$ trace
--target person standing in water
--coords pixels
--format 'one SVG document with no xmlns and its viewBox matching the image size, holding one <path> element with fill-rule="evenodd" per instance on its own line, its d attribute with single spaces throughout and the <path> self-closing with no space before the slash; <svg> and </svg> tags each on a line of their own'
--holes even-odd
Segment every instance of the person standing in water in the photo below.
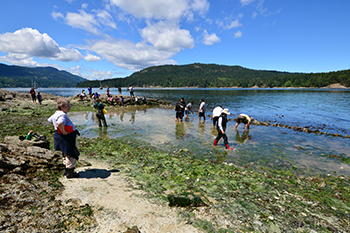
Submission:
<svg viewBox="0 0 350 233">
<path fill-rule="evenodd" d="M 222 138 L 224 139 L 224 143 L 226 147 L 226 149 L 230 150 L 234 150 L 234 149 L 229 147 L 228 143 L 228 139 L 226 133 L 227 117 L 230 113 L 228 109 L 224 109 L 221 114 L 219 118 L 218 117 L 217 128 L 218 134 L 215 140 L 214 141 L 213 145 L 216 146 L 217 146 L 218 141 Z"/>
<path fill-rule="evenodd" d="M 96 110 L 96 115 L 98 122 L 99 127 L 102 127 L 101 121 L 103 122 L 103 126 L 106 127 L 107 127 L 107 125 L 105 117 L 103 112 L 104 106 L 101 102 L 100 104 L 100 99 L 98 98 L 97 97 L 95 101 L 94 107 Z"/>
<path fill-rule="evenodd" d="M 185 112 L 187 119 L 189 117 L 189 113 L 192 112 L 193 115 L 194 113 L 192 109 L 192 108 L 194 101 L 193 101 L 189 103 L 188 103 L 185 108 Z"/>
<path fill-rule="evenodd" d="M 201 121 L 201 117 L 203 117 L 204 121 L 206 120 L 205 115 L 206 109 L 206 105 L 203 98 L 202 100 L 201 98 L 201 102 L 200 104 L 198 114 L 199 112 L 199 121 Z"/>
<path fill-rule="evenodd" d="M 211 117 L 211 120 L 213 120 L 213 125 L 215 128 L 218 120 L 218 119 L 220 116 L 223 110 L 221 105 L 217 106 L 217 107 L 213 109 L 213 113 Z"/>
</svg>

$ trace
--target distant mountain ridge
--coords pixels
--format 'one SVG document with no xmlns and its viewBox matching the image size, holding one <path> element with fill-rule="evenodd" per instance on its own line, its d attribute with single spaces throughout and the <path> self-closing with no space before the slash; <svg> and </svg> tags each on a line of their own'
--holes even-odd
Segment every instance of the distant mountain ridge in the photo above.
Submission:
<svg viewBox="0 0 350 233">
<path fill-rule="evenodd" d="M 32 87 L 33 83 L 38 87 L 76 87 L 76 84 L 81 82 L 86 81 L 86 79 L 76 75 L 74 75 L 66 71 L 61 71 L 55 68 L 51 67 L 35 67 L 35 68 L 16 66 L 11 66 L 4 64 L 0 63 L 0 88 L 8 87 Z"/>
<path fill-rule="evenodd" d="M 87 81 L 77 84 L 77 87 L 87 87 L 85 86 L 98 87 L 101 85 L 104 87 L 117 87 L 119 86 L 126 87 L 130 85 L 137 87 L 227 87 L 315 87 L 324 87 L 335 83 L 339 83 L 350 88 L 350 70 L 346 70 L 334 72 L 322 73 L 295 73 L 275 71 L 259 70 L 250 69 L 239 66 L 232 66 L 212 64 L 193 63 L 186 65 L 171 65 L 153 66 L 134 73 L 128 77 L 122 78 L 109 79 L 101 81 Z"/>
</svg>

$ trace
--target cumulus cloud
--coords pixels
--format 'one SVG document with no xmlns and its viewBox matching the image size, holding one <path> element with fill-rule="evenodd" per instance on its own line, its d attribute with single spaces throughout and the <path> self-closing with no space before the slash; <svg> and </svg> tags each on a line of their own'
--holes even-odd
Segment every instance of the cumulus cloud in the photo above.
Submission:
<svg viewBox="0 0 350 233">
<path fill-rule="evenodd" d="M 242 37 L 242 33 L 243 32 L 239 31 L 235 33 L 234 38 L 238 38 Z"/>
<path fill-rule="evenodd" d="M 210 34 L 205 30 L 203 34 L 203 43 L 206 45 L 214 45 L 212 44 L 217 43 L 221 42 L 220 38 L 214 33 Z"/>
<path fill-rule="evenodd" d="M 161 21 L 155 24 L 149 24 L 148 26 L 141 30 L 141 35 L 145 40 L 153 45 L 156 49 L 168 51 L 179 52 L 183 48 L 194 48 L 194 41 L 188 30 L 180 29 L 178 25 L 173 23 L 168 23 Z"/>
<path fill-rule="evenodd" d="M 102 25 L 110 28 L 117 29 L 117 26 L 113 19 L 113 17 L 108 11 L 99 9 L 97 10 L 93 10 L 92 13 L 88 13 L 84 10 L 78 10 L 78 12 L 67 12 L 66 16 L 59 12 L 54 12 L 51 14 L 54 19 L 57 20 L 61 18 L 65 21 L 66 24 L 74 28 L 78 28 L 92 33 L 96 35 L 102 34 L 100 29 Z M 83 3 L 82 7 L 84 9 L 87 7 Z"/>
<path fill-rule="evenodd" d="M 32 56 L 40 58 L 46 58 L 55 60 L 66 61 L 76 61 L 81 60 L 82 56 L 79 51 L 75 49 L 71 49 L 60 47 L 49 35 L 45 33 L 41 34 L 38 30 L 29 28 L 24 28 L 13 33 L 6 33 L 0 35 L 0 51 L 7 53 L 9 57 L 11 53 L 12 59 L 14 56 L 18 56 L 18 58 L 23 57 L 22 59 Z"/>
<path fill-rule="evenodd" d="M 135 43 L 130 41 L 124 40 L 116 40 L 111 39 L 107 40 L 102 40 L 98 41 L 90 42 L 90 44 L 86 49 L 95 53 L 119 67 L 133 71 L 134 71 L 151 66 L 157 65 L 168 64 L 177 64 L 174 60 L 168 59 L 176 54 L 175 52 L 158 50 L 154 48 L 154 47 L 143 42 Z"/>
<path fill-rule="evenodd" d="M 87 56 L 84 57 L 85 60 L 90 62 L 101 61 L 101 58 L 99 57 L 88 53 Z"/>
</svg>

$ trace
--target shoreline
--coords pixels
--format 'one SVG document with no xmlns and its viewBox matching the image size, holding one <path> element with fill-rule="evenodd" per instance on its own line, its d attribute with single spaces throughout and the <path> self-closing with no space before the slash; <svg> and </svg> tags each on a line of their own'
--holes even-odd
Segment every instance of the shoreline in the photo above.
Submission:
<svg viewBox="0 0 350 233">
<path fill-rule="evenodd" d="M 195 86 L 191 87 L 187 86 L 183 87 L 166 87 L 156 86 L 140 87 L 136 86 L 133 88 L 142 89 L 193 89 L 265 89 L 269 90 L 278 89 L 312 89 L 319 90 L 317 89 L 342 90 L 349 90 L 350 88 L 342 85 L 338 83 L 334 83 L 324 87 L 261 87 L 257 86 L 249 87 L 240 87 L 236 86 L 230 87 L 201 87 Z M 0 87 L 0 89 L 6 89 L 4 90 L 11 89 L 18 89 L 16 88 L 30 89 L 30 87 Z M 41 87 L 44 88 L 52 89 L 59 88 L 78 88 L 76 89 L 87 88 L 85 87 Z M 104 90 L 108 87 L 103 87 Z M 112 88 L 118 88 L 116 87 L 109 87 Z M 129 87 L 121 87 L 124 88 L 124 89 Z M 36 88 L 40 90 L 40 87 Z M 99 87 L 94 87 L 95 89 Z"/>
</svg>

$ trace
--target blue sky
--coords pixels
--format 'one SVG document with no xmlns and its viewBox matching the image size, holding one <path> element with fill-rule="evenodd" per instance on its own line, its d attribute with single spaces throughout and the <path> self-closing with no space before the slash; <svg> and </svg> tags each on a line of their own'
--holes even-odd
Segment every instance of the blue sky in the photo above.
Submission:
<svg viewBox="0 0 350 233">
<path fill-rule="evenodd" d="M 0 4 L 0 63 L 32 67 L 50 66 L 79 75 L 90 80 L 124 77 L 150 66 L 168 64 L 212 63 L 224 65 L 239 65 L 247 68 L 261 70 L 273 70 L 293 72 L 326 72 L 350 69 L 350 0 L 330 1 L 326 0 L 309 1 L 291 0 L 81 0 L 2 0 Z"/>
</svg>

